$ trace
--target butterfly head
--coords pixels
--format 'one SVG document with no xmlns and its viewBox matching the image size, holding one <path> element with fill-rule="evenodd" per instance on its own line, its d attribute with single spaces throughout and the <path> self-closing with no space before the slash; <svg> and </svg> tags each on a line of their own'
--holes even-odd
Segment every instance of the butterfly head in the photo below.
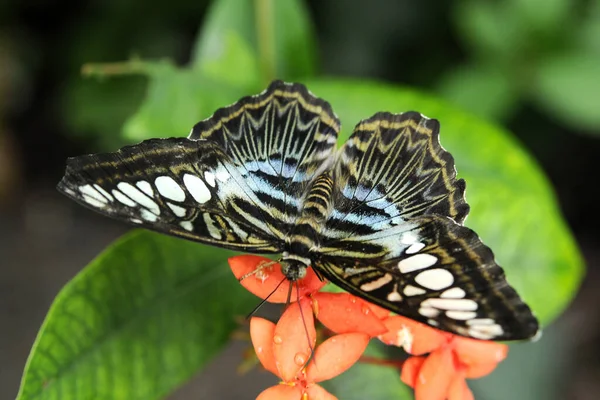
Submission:
<svg viewBox="0 0 600 400">
<path fill-rule="evenodd" d="M 308 267 L 310 264 L 310 259 L 298 256 L 292 254 L 284 253 L 282 258 L 280 261 L 282 272 L 289 281 L 296 281 L 305 277 L 307 272 Z"/>
</svg>

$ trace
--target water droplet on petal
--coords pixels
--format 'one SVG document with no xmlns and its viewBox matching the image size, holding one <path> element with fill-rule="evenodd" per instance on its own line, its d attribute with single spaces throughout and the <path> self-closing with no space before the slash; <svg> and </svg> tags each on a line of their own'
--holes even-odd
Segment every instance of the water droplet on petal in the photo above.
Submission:
<svg viewBox="0 0 600 400">
<path fill-rule="evenodd" d="M 257 347 L 256 350 L 257 353 L 261 353 L 263 352 L 263 348 L 261 347 Z"/>
<path fill-rule="evenodd" d="M 283 338 L 281 336 L 277 335 L 276 334 L 273 338 L 273 342 L 276 344 L 282 344 L 283 342 Z"/>
<path fill-rule="evenodd" d="M 351 303 L 354 303 L 352 304 L 356 303 L 356 298 L 352 297 L 351 299 Z"/>
<path fill-rule="evenodd" d="M 294 357 L 294 361 L 297 365 L 302 366 L 306 363 L 307 359 L 307 356 L 303 353 L 297 353 Z"/>
<path fill-rule="evenodd" d="M 363 306 L 362 308 L 362 312 L 366 315 L 368 315 L 371 311 L 369 307 L 367 306 Z"/>
<path fill-rule="evenodd" d="M 348 312 L 351 312 L 352 310 L 352 309 L 348 307 L 347 309 L 346 307 L 346 311 Z"/>
</svg>

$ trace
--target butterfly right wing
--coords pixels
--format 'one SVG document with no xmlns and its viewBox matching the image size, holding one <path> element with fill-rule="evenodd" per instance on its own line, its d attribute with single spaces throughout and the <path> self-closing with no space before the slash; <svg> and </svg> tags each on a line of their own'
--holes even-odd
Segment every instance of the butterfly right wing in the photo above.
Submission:
<svg viewBox="0 0 600 400">
<path fill-rule="evenodd" d="M 192 140 L 185 138 L 148 140 L 132 146 L 127 146 L 113 153 L 87 155 L 71 158 L 67 162 L 66 174 L 58 185 L 58 190 L 85 206 L 110 217 L 138 225 L 155 231 L 236 250 L 265 253 L 282 251 L 282 239 L 273 233 L 280 222 L 269 216 L 269 206 L 259 199 L 240 174 L 237 167 L 217 143 L 205 140 Z"/>
<path fill-rule="evenodd" d="M 534 338 L 539 332 L 538 322 L 531 310 L 507 282 L 503 270 L 495 261 L 492 251 L 484 245 L 473 231 L 458 224 L 448 217 L 436 216 L 425 216 L 415 218 L 389 229 L 366 235 L 346 238 L 330 242 L 320 248 L 313 267 L 324 277 L 353 294 L 406 317 L 458 335 L 487 340 L 518 340 Z"/>
</svg>

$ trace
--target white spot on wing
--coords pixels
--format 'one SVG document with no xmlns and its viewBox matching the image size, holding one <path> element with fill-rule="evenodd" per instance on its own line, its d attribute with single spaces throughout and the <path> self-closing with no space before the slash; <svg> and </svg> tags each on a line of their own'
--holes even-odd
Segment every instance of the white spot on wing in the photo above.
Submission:
<svg viewBox="0 0 600 400">
<path fill-rule="evenodd" d="M 188 231 L 193 231 L 193 225 L 191 221 L 182 221 L 181 223 L 180 221 L 180 226 L 184 229 Z"/>
<path fill-rule="evenodd" d="M 478 318 L 476 319 L 472 319 L 466 322 L 466 324 L 470 326 L 475 325 L 490 325 L 495 324 L 495 321 L 493 319 L 489 318 Z"/>
<path fill-rule="evenodd" d="M 407 296 L 412 296 L 424 294 L 427 292 L 424 289 L 416 287 L 412 285 L 408 285 L 404 288 L 403 293 Z"/>
<path fill-rule="evenodd" d="M 168 176 L 160 176 L 155 179 L 154 183 L 157 189 L 161 195 L 169 199 L 181 202 L 185 200 L 185 193 L 176 181 L 172 178 Z"/>
<path fill-rule="evenodd" d="M 425 247 L 425 244 L 418 242 L 419 243 L 414 243 L 408 247 L 405 251 L 406 254 L 413 254 L 418 252 Z"/>
<path fill-rule="evenodd" d="M 117 184 L 117 188 L 125 194 L 134 201 L 147 208 L 155 214 L 160 216 L 160 209 L 157 203 L 156 203 L 150 198 L 131 184 L 127 182 L 121 182 Z"/>
<path fill-rule="evenodd" d="M 136 184 L 137 187 L 149 196 L 152 197 L 154 196 L 154 192 L 150 183 L 142 180 L 143 181 L 138 181 Z"/>
<path fill-rule="evenodd" d="M 431 298 L 422 302 L 422 306 L 431 307 L 443 310 L 469 311 L 473 311 L 477 310 L 478 306 L 476 302 L 472 300 L 468 299 L 449 299 Z"/>
<path fill-rule="evenodd" d="M 221 233 L 218 228 L 214 225 L 214 222 L 212 218 L 209 213 L 204 213 L 203 216 L 204 221 L 207 227 L 209 233 L 213 238 L 218 240 L 221 239 Z"/>
<path fill-rule="evenodd" d="M 387 296 L 387 298 L 389 301 L 396 302 L 402 301 L 403 298 L 402 297 L 397 291 L 391 291 Z"/>
<path fill-rule="evenodd" d="M 87 184 L 89 185 L 84 185 L 79 187 L 79 191 L 84 195 L 97 201 L 98 202 L 103 203 L 103 205 L 107 204 L 107 198 L 105 197 L 99 192 L 91 185 Z M 86 200 L 89 204 L 93 204 L 92 203 L 86 199 Z"/>
<path fill-rule="evenodd" d="M 204 173 L 204 177 L 206 181 L 210 186 L 215 187 L 216 182 L 215 180 L 215 176 L 212 172 L 208 171 L 207 171 Z"/>
<path fill-rule="evenodd" d="M 133 207 L 138 205 L 137 204 L 137 203 L 132 200 L 119 191 L 113 188 L 112 192 L 115 198 L 121 203 L 127 206 Z"/>
<path fill-rule="evenodd" d="M 421 306 L 418 311 L 422 316 L 430 318 L 434 318 L 438 316 L 440 312 L 436 309 L 430 307 L 422 306 Z"/>
<path fill-rule="evenodd" d="M 475 318 L 477 315 L 477 313 L 473 311 L 446 311 L 446 316 L 453 319 L 458 320 L 469 320 Z"/>
<path fill-rule="evenodd" d="M 457 287 L 453 287 L 453 288 L 447 290 L 443 292 L 440 296 L 442 298 L 464 298 L 466 294 L 464 290 L 461 288 Z"/>
<path fill-rule="evenodd" d="M 371 291 L 378 289 L 383 286 L 390 282 L 393 278 L 391 274 L 387 273 L 375 280 L 365 283 L 360 286 L 360 289 L 368 292 Z"/>
<path fill-rule="evenodd" d="M 95 207 L 102 208 L 104 208 L 108 205 L 106 204 L 108 203 L 99 201 L 92 197 L 85 195 L 83 195 L 83 200 L 87 203 Z"/>
<path fill-rule="evenodd" d="M 151 212 L 146 209 L 142 208 L 140 214 L 142 218 L 143 219 L 149 222 L 156 222 L 158 218 L 157 215 Z"/>
<path fill-rule="evenodd" d="M 497 324 L 493 324 L 491 325 L 477 325 L 471 326 L 468 330 L 468 334 L 475 338 L 486 340 L 493 339 L 497 337 L 502 335 L 504 332 L 501 326 Z"/>
<path fill-rule="evenodd" d="M 417 254 L 402 260 L 398 264 L 399 271 L 403 273 L 407 273 L 429 267 L 435 264 L 439 260 L 435 256 L 428 254 Z"/>
<path fill-rule="evenodd" d="M 169 202 L 167 202 L 168 207 L 172 210 L 175 215 L 179 217 L 184 217 L 186 214 L 186 209 L 182 207 L 175 204 L 173 204 Z"/>
<path fill-rule="evenodd" d="M 194 175 L 188 174 L 184 174 L 183 181 L 187 189 L 195 200 L 199 203 L 203 204 L 210 200 L 211 196 L 210 191 L 206 185 L 201 179 Z"/>
<path fill-rule="evenodd" d="M 422 286 L 429 289 L 434 290 L 438 290 L 446 288 L 450 286 L 454 283 L 454 278 L 452 274 L 448 271 L 444 269 L 436 268 L 424 271 L 420 273 L 414 278 L 417 283 Z"/>
<path fill-rule="evenodd" d="M 105 197 L 110 201 L 114 201 L 113 197 L 105 190 L 100 186 L 98 184 L 94 184 L 93 187 Z"/>
<path fill-rule="evenodd" d="M 410 231 L 402 234 L 400 241 L 403 244 L 407 245 L 411 245 L 417 242 L 418 242 L 419 238 L 418 237 L 414 232 Z"/>
</svg>

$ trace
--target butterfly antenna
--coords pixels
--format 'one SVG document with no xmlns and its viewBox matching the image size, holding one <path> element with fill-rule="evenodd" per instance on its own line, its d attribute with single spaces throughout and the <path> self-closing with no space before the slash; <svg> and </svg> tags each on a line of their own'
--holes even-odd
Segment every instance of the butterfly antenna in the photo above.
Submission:
<svg viewBox="0 0 600 400">
<path fill-rule="evenodd" d="M 271 293 L 262 300 L 261 301 L 246 317 L 246 319 L 248 319 L 254 315 L 268 300 L 279 288 L 283 283 L 287 279 L 285 278 L 284 277 Z"/>
<path fill-rule="evenodd" d="M 298 281 L 295 281 L 296 286 L 297 298 L 296 300 L 298 304 L 300 309 L 300 313 L 307 339 L 309 348 L 310 350 L 310 354 L 305 364 L 305 366 L 312 357 L 313 359 L 314 352 L 314 348 L 311 342 L 310 337 L 304 316 L 303 314 L 302 307 L 300 307 L 300 290 Z M 291 289 L 288 295 L 289 297 L 291 294 Z M 292 285 L 289 286 L 292 287 Z"/>
<path fill-rule="evenodd" d="M 248 273 L 241 276 L 238 280 L 240 282 L 249 277 L 256 274 L 264 269 L 273 265 L 277 263 L 279 261 L 269 261 L 271 262 L 263 263 L 256 268 L 252 271 Z"/>
</svg>

